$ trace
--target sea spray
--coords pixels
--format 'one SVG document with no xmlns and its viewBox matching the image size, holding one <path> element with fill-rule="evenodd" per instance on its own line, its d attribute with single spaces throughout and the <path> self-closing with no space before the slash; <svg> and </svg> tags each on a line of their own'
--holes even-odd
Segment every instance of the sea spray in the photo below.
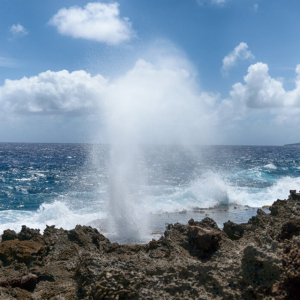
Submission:
<svg viewBox="0 0 300 300">
<path fill-rule="evenodd" d="M 111 230 L 113 234 L 130 240 L 140 240 L 144 237 L 148 230 L 147 225 L 147 216 L 145 212 L 138 209 L 140 207 L 136 205 L 136 201 L 141 201 L 140 197 L 139 188 L 141 185 L 143 176 L 139 171 L 139 167 L 138 165 L 140 153 L 137 145 L 132 144 L 122 145 L 113 143 L 111 151 L 110 164 L 109 194 L 108 211 L 109 213 Z"/>
<path fill-rule="evenodd" d="M 108 216 L 112 233 L 130 239 L 143 236 L 151 231 L 147 228 L 147 210 L 141 205 L 149 196 L 139 192 L 140 187 L 147 185 L 143 158 L 140 149 L 141 145 L 158 145 L 167 144 L 180 145 L 190 149 L 192 143 L 205 143 L 207 138 L 212 136 L 212 127 L 208 125 L 211 118 L 210 104 L 215 100 L 214 96 L 201 93 L 197 81 L 195 72 L 192 66 L 188 61 L 173 45 L 163 45 L 147 53 L 145 58 L 138 59 L 132 69 L 126 73 L 108 82 L 108 87 L 102 99 L 101 122 L 105 129 L 105 134 L 111 146 L 109 169 L 108 206 Z M 155 175 L 160 177 L 160 173 Z"/>
</svg>

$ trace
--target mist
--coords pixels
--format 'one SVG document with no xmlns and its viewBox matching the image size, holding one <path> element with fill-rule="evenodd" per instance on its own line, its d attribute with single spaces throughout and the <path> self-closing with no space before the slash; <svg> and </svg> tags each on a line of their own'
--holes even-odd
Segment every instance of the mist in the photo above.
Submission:
<svg viewBox="0 0 300 300">
<path fill-rule="evenodd" d="M 142 237 L 149 233 L 147 211 L 143 210 L 141 187 L 147 185 L 143 169 L 143 154 L 141 150 L 141 145 L 156 145 L 171 144 L 180 145 L 193 152 L 193 145 L 209 143 L 214 135 L 211 120 L 213 113 L 214 97 L 201 92 L 197 79 L 197 75 L 191 63 L 175 49 L 165 48 L 155 51 L 148 51 L 145 57 L 139 58 L 131 69 L 124 74 L 112 79 L 109 84 L 100 105 L 100 111 L 102 131 L 98 136 L 101 141 L 101 134 L 106 136 L 111 146 L 109 169 L 108 209 L 110 224 L 110 230 L 113 234 L 130 239 Z"/>
</svg>

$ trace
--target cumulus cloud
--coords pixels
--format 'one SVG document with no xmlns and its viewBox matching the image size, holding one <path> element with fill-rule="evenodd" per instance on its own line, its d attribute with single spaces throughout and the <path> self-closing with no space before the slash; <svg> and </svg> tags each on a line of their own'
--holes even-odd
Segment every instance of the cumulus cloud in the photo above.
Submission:
<svg viewBox="0 0 300 300">
<path fill-rule="evenodd" d="M 95 109 L 99 97 L 105 88 L 106 84 L 106 80 L 100 75 L 93 77 L 84 71 L 77 71 L 70 73 L 65 70 L 57 72 L 47 71 L 35 76 L 29 78 L 25 77 L 19 80 L 5 80 L 4 85 L 0 89 L 0 105 L 3 114 L 35 114 L 39 115 L 50 114 L 83 114 Z"/>
<path fill-rule="evenodd" d="M 119 4 L 115 2 L 113 3 L 102 3 L 96 2 L 94 3 L 89 3 L 83 8 L 76 6 L 60 9 L 52 18 L 49 22 L 49 24 L 55 26 L 60 34 L 70 36 L 76 38 L 80 38 L 102 42 L 113 45 L 116 45 L 129 40 L 134 36 L 131 24 L 128 18 L 120 18 Z"/>
<path fill-rule="evenodd" d="M 13 24 L 9 29 L 9 30 L 13 35 L 15 37 L 19 37 L 24 36 L 28 34 L 28 30 L 25 29 L 22 25 L 18 24 Z"/>
<path fill-rule="evenodd" d="M 296 68 L 295 90 L 287 91 L 284 89 L 281 81 L 273 78 L 269 74 L 269 69 L 267 64 L 266 64 L 260 62 L 252 65 L 248 68 L 248 74 L 244 78 L 245 84 L 240 83 L 236 83 L 230 93 L 232 99 L 238 99 L 244 103 L 247 107 L 259 109 L 265 108 L 288 107 L 296 107 L 300 106 L 300 64 Z"/>
<path fill-rule="evenodd" d="M 259 62 L 249 67 L 243 83 L 239 82 L 233 85 L 228 98 L 221 100 L 219 104 L 215 106 L 216 112 L 216 118 L 218 122 L 221 144 L 223 139 L 223 143 L 230 142 L 234 144 L 281 144 L 294 141 L 295 137 L 297 139 L 300 123 L 300 65 L 296 66 L 295 88 L 287 91 L 284 87 L 281 79 L 272 78 L 269 73 L 269 68 L 267 64 Z"/>
<path fill-rule="evenodd" d="M 125 138 L 127 142 L 131 140 L 141 143 L 153 142 L 158 143 L 190 143 L 194 141 L 202 143 L 212 138 L 212 131 L 209 131 L 215 104 L 219 96 L 214 94 L 200 91 L 193 68 L 182 58 L 168 54 L 165 59 L 158 58 L 148 59 L 139 59 L 129 71 L 117 77 L 109 80 L 100 75 L 92 76 L 84 71 L 76 71 L 71 73 L 65 70 L 57 72 L 48 71 L 29 78 L 25 77 L 19 80 L 6 80 L 4 85 L 0 87 L 0 110 L 3 115 L 13 120 L 19 115 L 18 119 L 35 118 L 42 116 L 70 117 L 93 116 L 93 120 L 98 120 L 106 130 L 103 134 L 121 142 Z"/>
<path fill-rule="evenodd" d="M 234 50 L 224 57 L 223 62 L 222 69 L 221 69 L 223 76 L 229 75 L 228 74 L 229 70 L 236 65 L 238 61 L 243 60 L 248 60 L 256 58 L 253 55 L 249 49 L 248 51 L 248 46 L 246 43 L 242 42 L 238 45 L 238 46 L 234 48 Z"/>
</svg>

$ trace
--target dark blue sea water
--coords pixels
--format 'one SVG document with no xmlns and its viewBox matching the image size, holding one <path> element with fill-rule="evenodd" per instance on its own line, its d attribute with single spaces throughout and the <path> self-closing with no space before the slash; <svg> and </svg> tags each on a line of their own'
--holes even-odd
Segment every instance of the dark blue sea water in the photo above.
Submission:
<svg viewBox="0 0 300 300">
<path fill-rule="evenodd" d="M 186 212 L 192 212 L 197 208 L 221 207 L 228 205 L 259 207 L 272 204 L 278 198 L 283 199 L 287 197 L 290 189 L 300 189 L 300 147 L 236 146 L 196 146 L 188 148 L 176 146 L 140 146 L 140 155 L 135 162 L 138 176 L 142 176 L 143 180 L 138 187 L 134 187 L 137 181 L 132 178 L 129 183 L 134 191 L 133 204 L 140 211 L 150 213 L 157 218 L 162 215 L 173 216 L 172 221 Z M 105 221 L 108 217 L 108 209 L 110 177 L 110 147 L 106 145 L 68 144 L 40 144 L 0 143 L 0 231 L 8 228 L 20 230 L 22 224 L 37 228 L 44 229 L 46 224 L 70 229 L 77 224 L 90 224 L 105 228 Z M 241 223 L 255 213 L 250 208 L 242 217 Z"/>
</svg>

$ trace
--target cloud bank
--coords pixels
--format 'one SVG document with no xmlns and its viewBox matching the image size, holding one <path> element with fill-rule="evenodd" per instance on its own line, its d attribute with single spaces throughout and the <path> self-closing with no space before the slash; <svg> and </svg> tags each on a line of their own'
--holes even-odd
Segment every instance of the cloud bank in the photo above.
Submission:
<svg viewBox="0 0 300 300">
<path fill-rule="evenodd" d="M 19 80 L 5 80 L 4 86 L 0 86 L 0 109 L 2 128 L 8 128 L 16 125 L 16 120 L 22 120 L 24 129 L 30 121 L 32 133 L 35 129 L 31 126 L 41 127 L 41 121 L 50 128 L 52 120 L 63 120 L 70 123 L 69 130 L 73 133 L 82 131 L 88 121 L 93 136 L 99 141 L 105 142 L 118 141 L 122 143 L 137 141 L 141 144 L 146 143 L 208 144 L 212 143 L 221 144 L 229 143 L 234 144 L 265 144 L 267 135 L 269 143 L 278 144 L 279 136 L 283 140 L 288 136 L 295 136 L 300 125 L 300 64 L 295 69 L 295 87 L 289 91 L 285 89 L 281 80 L 271 77 L 268 65 L 261 62 L 250 65 L 243 81 L 235 83 L 232 87 L 227 98 L 223 99 L 218 95 L 200 89 L 196 73 L 189 61 L 178 51 L 169 52 L 164 49 L 160 55 L 156 52 L 146 58 L 141 58 L 126 72 L 114 78 L 106 78 L 99 74 L 94 76 L 82 70 L 71 72 L 65 70 L 57 72 L 47 71 L 31 77 L 25 77 Z M 99 134 L 106 138 L 100 139 Z"/>
<path fill-rule="evenodd" d="M 236 65 L 240 60 L 250 60 L 255 58 L 254 56 L 248 48 L 247 44 L 243 42 L 242 42 L 236 47 L 235 47 L 233 51 L 223 58 L 223 63 L 221 71 L 223 75 L 223 76 L 227 76 L 230 69 Z"/>
<path fill-rule="evenodd" d="M 49 22 L 49 24 L 55 26 L 60 34 L 70 36 L 74 38 L 80 38 L 106 43 L 112 45 L 116 45 L 129 40 L 134 36 L 134 32 L 128 18 L 120 18 L 119 4 L 115 2 L 113 3 L 102 3 L 96 2 L 94 3 L 89 3 L 83 8 L 76 6 L 61 9 L 53 16 Z"/>
<path fill-rule="evenodd" d="M 3 116 L 7 118 L 32 118 L 40 116 L 60 116 L 71 118 L 78 116 L 89 116 L 94 114 L 106 131 L 105 135 L 115 140 L 137 141 L 141 143 L 190 143 L 194 140 L 200 142 L 208 141 L 212 136 L 212 132 L 208 129 L 211 122 L 210 117 L 214 112 L 214 104 L 219 95 L 201 92 L 196 81 L 195 73 L 188 62 L 179 57 L 173 57 L 168 53 L 166 59 L 139 59 L 128 72 L 118 77 L 109 80 L 100 75 L 92 76 L 83 70 L 70 73 L 65 70 L 57 72 L 48 71 L 29 78 L 25 77 L 19 80 L 6 80 L 4 85 L 0 89 L 0 105 Z M 97 131 L 104 132 L 99 127 Z"/>
<path fill-rule="evenodd" d="M 7 114 L 20 114 L 18 115 L 28 114 L 43 115 L 48 114 L 80 114 L 89 113 L 95 109 L 99 95 L 102 93 L 106 85 L 106 81 L 100 74 L 93 77 L 84 71 L 77 71 L 70 73 L 65 70 L 57 72 L 47 71 L 35 76 L 29 78 L 25 77 L 19 80 L 5 80 L 4 85 L 0 89 L 0 104 L 2 109 L 2 113 Z"/>
</svg>

